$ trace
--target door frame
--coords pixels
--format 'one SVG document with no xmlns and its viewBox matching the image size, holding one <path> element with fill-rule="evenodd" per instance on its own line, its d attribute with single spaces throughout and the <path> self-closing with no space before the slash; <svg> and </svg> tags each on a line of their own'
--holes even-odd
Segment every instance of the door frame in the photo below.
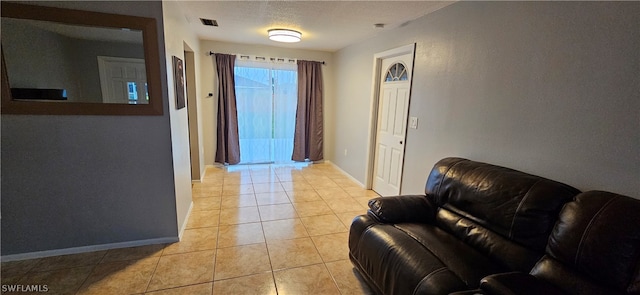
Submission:
<svg viewBox="0 0 640 295">
<path fill-rule="evenodd" d="M 107 71 L 108 69 L 108 64 L 113 62 L 117 62 L 133 64 L 142 64 L 146 68 L 145 60 L 138 58 L 128 58 L 108 56 L 97 56 L 97 58 L 99 73 L 102 97 L 102 102 L 107 103 L 110 98 L 111 91 L 109 88 L 109 80 Z M 142 71 L 145 75 L 145 81 L 147 81 L 146 72 Z"/>
<path fill-rule="evenodd" d="M 196 82 L 196 67 L 195 52 L 185 43 L 183 43 L 185 78 L 185 82 L 187 115 L 189 142 L 189 146 L 191 177 L 192 183 L 197 183 L 201 182 L 204 175 L 205 167 L 203 160 L 202 161 L 203 154 L 200 141 L 201 141 L 199 108 L 198 104 Z"/>
<path fill-rule="evenodd" d="M 374 54 L 373 60 L 372 95 L 370 106 L 370 113 L 368 141 L 366 169 L 365 174 L 365 189 L 372 189 L 375 164 L 375 157 L 377 130 L 378 112 L 381 81 L 384 69 L 381 68 L 382 62 L 383 59 L 390 58 L 407 54 L 412 54 L 412 65 L 410 77 L 409 102 L 409 110 L 410 108 L 413 75 L 415 63 L 415 53 L 416 43 L 411 44 L 395 48 Z M 401 168 L 400 186 L 401 188 L 403 176 Z M 403 148 L 406 150 L 406 133 Z M 402 166 L 404 166 L 404 150 L 403 153 L 403 162 Z"/>
</svg>

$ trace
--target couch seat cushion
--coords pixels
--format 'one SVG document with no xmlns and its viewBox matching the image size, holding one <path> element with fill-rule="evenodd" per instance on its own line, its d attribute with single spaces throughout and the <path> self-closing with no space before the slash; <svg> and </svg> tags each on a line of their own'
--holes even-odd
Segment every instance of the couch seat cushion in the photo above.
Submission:
<svg viewBox="0 0 640 295">
<path fill-rule="evenodd" d="M 374 224 L 365 228 L 361 235 L 350 236 L 359 240 L 350 242 L 351 246 L 350 254 L 353 261 L 366 277 L 368 281 L 375 284 L 379 292 L 386 294 L 447 294 L 451 292 L 477 288 L 482 278 L 487 275 L 505 271 L 499 265 L 448 233 L 432 225 L 417 223 L 392 224 Z M 367 217 L 363 218 L 354 220 L 354 223 L 366 222 Z"/>
</svg>

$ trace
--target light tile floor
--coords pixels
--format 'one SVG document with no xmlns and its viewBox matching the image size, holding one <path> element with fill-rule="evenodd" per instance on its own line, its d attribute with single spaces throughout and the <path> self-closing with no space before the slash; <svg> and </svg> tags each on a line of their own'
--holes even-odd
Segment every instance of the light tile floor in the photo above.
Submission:
<svg viewBox="0 0 640 295">
<path fill-rule="evenodd" d="M 2 263 L 2 284 L 47 285 L 49 294 L 208 294 L 367 294 L 372 293 L 356 273 L 348 258 L 348 229 L 354 216 L 365 213 L 368 200 L 378 195 L 372 191 L 363 189 L 330 164 L 298 165 L 267 165 L 216 167 L 207 169 L 203 182 L 193 185 L 193 208 L 181 241 L 173 244 L 136 247 Z"/>
</svg>

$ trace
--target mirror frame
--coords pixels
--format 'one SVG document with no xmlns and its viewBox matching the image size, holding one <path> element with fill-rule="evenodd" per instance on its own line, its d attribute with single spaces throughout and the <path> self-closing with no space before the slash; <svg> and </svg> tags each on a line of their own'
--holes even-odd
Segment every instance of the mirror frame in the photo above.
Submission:
<svg viewBox="0 0 640 295">
<path fill-rule="evenodd" d="M 1 9 L 1 17 L 57 22 L 66 24 L 118 28 L 128 28 L 142 31 L 146 74 L 149 99 L 149 103 L 133 105 L 123 104 L 68 102 L 24 101 L 13 100 L 11 94 L 8 74 L 6 68 L 4 55 L 0 48 L 2 57 L 1 114 L 59 115 L 163 115 L 163 100 L 160 64 L 160 59 L 156 20 L 152 18 L 106 13 L 60 8 L 3 2 Z"/>
</svg>

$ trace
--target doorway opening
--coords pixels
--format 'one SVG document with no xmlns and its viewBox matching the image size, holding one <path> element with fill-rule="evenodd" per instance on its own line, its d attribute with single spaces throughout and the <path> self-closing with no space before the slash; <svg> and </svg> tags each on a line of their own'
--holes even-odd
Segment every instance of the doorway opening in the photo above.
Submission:
<svg viewBox="0 0 640 295">
<path fill-rule="evenodd" d="M 190 165 L 191 163 L 191 178 L 192 182 L 200 182 L 203 173 L 204 163 L 202 158 L 201 160 L 200 137 L 198 123 L 198 111 L 197 92 L 195 82 L 196 78 L 195 59 L 195 54 L 185 42 L 184 44 L 184 58 L 185 82 L 187 106 L 187 114 L 189 133 Z"/>
<path fill-rule="evenodd" d="M 149 100 L 148 89 L 146 80 L 145 59 L 98 56 L 97 58 L 102 96 L 103 103 L 132 104 L 148 104 Z"/>
<path fill-rule="evenodd" d="M 234 71 L 238 124 L 238 129 L 240 148 L 240 164 L 285 163 L 292 163 L 293 141 L 295 127 L 295 120 L 297 104 L 297 65 L 289 63 L 282 64 L 237 60 Z"/>
<path fill-rule="evenodd" d="M 374 72 L 371 111 L 368 158 L 365 187 L 373 190 L 382 196 L 400 195 L 401 191 L 407 125 L 414 60 L 415 44 L 404 46 L 379 53 L 374 55 Z"/>
</svg>

